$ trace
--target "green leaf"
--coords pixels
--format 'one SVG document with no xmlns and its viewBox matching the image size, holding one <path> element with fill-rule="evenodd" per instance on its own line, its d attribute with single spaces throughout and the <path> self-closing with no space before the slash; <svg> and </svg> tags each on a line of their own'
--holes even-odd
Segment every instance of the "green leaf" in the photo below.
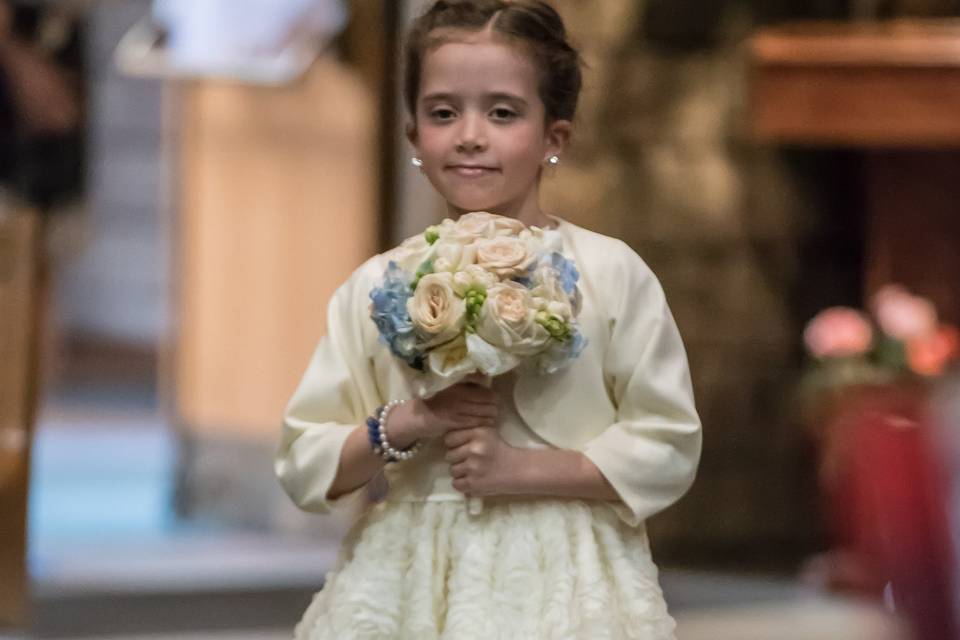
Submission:
<svg viewBox="0 0 960 640">
<path fill-rule="evenodd" d="M 906 371 L 908 367 L 905 342 L 884 336 L 877 343 L 874 350 L 873 359 L 876 364 L 882 367 L 892 369 L 896 371 Z"/>
</svg>

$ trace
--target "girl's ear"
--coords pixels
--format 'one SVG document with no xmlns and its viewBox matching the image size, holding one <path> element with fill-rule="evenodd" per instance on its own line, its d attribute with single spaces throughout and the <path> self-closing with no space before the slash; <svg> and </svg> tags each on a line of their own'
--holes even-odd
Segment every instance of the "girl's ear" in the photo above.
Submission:
<svg viewBox="0 0 960 640">
<path fill-rule="evenodd" d="M 410 143 L 415 147 L 418 145 L 418 134 L 417 129 L 415 123 L 411 121 L 406 124 L 405 130 L 406 136 Z"/>
<path fill-rule="evenodd" d="M 545 136 L 547 145 L 545 154 L 543 160 L 545 161 L 552 156 L 562 154 L 566 147 L 570 139 L 572 131 L 572 123 L 567 120 L 557 120 L 549 124 L 546 130 Z"/>
</svg>

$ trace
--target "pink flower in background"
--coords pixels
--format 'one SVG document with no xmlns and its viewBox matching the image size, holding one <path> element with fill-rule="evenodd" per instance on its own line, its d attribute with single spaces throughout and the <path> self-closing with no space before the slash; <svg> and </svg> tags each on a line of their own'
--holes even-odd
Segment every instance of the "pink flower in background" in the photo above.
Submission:
<svg viewBox="0 0 960 640">
<path fill-rule="evenodd" d="M 908 341 L 906 347 L 907 360 L 911 370 L 920 375 L 935 376 L 942 374 L 948 364 L 960 355 L 960 331 L 956 326 L 942 325 L 935 330 Z"/>
<path fill-rule="evenodd" d="M 935 307 L 929 300 L 911 294 L 900 285 L 887 285 L 878 290 L 872 300 L 873 312 L 882 331 L 890 337 L 905 341 L 931 334 L 936 330 L 938 321 Z"/>
<path fill-rule="evenodd" d="M 808 323 L 804 333 L 804 340 L 809 351 L 818 358 L 837 357 L 862 355 L 868 350 L 872 342 L 873 332 L 866 317 L 856 310 L 844 307 L 834 307 L 822 311 Z"/>
</svg>

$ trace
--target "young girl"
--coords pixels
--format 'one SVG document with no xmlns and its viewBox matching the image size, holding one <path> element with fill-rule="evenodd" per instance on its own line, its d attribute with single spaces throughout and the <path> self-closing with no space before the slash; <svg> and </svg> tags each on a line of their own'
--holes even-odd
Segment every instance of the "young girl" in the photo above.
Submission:
<svg viewBox="0 0 960 640">
<path fill-rule="evenodd" d="M 490 389 L 474 377 L 426 399 L 413 396 L 403 365 L 380 342 L 369 312 L 369 298 L 396 249 L 370 259 L 332 296 L 327 331 L 288 407 L 275 471 L 298 506 L 321 514 L 346 503 L 367 507 L 344 542 L 339 561 L 296 628 L 297 639 L 620 639 L 672 639 L 675 626 L 665 607 L 643 522 L 678 499 L 692 483 L 702 442 L 684 349 L 658 281 L 639 257 L 621 241 L 593 233 L 540 210 L 537 193 L 543 167 L 557 163 L 568 140 L 581 83 L 578 53 L 568 44 L 560 16 L 546 4 L 531 0 L 438 0 L 415 22 L 408 37 L 406 85 L 410 140 L 418 152 L 414 162 L 447 202 L 451 218 L 472 211 L 488 211 L 547 229 L 579 267 L 582 308 L 578 323 L 589 344 L 568 368 L 549 375 L 526 371 L 496 377 Z M 390 445 L 411 453 L 388 465 L 372 450 L 365 421 L 378 407 L 395 404 L 384 421 Z M 484 501 L 479 513 L 467 506 L 477 496 Z M 367 497 L 375 492 L 380 501 L 368 507 Z"/>
</svg>

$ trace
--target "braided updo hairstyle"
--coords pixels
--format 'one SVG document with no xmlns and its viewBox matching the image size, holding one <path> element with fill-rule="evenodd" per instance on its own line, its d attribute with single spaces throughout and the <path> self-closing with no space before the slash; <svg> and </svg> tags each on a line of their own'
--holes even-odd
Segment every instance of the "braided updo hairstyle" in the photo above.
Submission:
<svg viewBox="0 0 960 640">
<path fill-rule="evenodd" d="M 490 26 L 492 32 L 527 48 L 535 64 L 539 78 L 539 94 L 546 110 L 546 121 L 572 120 L 575 114 L 582 83 L 580 54 L 568 43 L 566 30 L 560 15 L 548 3 L 538 0 L 436 0 L 412 25 L 406 37 L 404 92 L 406 106 L 411 117 L 415 118 L 423 61 L 430 49 L 451 40 L 450 33 L 459 31 L 478 32 Z"/>
</svg>

